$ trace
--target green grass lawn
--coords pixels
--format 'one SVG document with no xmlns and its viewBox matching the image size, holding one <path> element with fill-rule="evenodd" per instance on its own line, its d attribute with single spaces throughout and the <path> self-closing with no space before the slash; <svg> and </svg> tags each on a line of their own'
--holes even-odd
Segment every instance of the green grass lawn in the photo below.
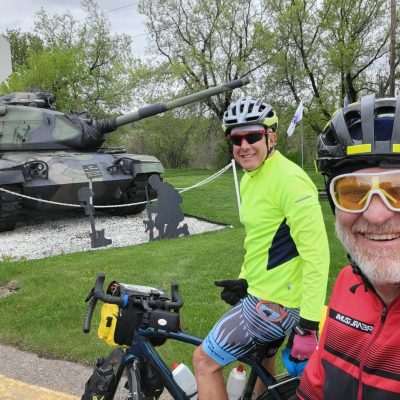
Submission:
<svg viewBox="0 0 400 400">
<path fill-rule="evenodd" d="M 219 300 L 219 290 L 212 284 L 215 279 L 235 278 L 238 274 L 243 255 L 242 244 L 244 233 L 239 223 L 232 174 L 230 170 L 217 180 L 205 186 L 183 194 L 183 206 L 186 213 L 234 226 L 217 232 L 123 248 L 108 249 L 65 255 L 39 260 L 11 262 L 3 261 L 0 266 L 0 284 L 14 279 L 20 282 L 23 288 L 16 294 L 0 300 L 0 342 L 10 344 L 48 356 L 90 363 L 107 352 L 107 346 L 98 340 L 96 334 L 98 318 L 96 314 L 91 335 L 84 335 L 81 328 L 85 309 L 84 298 L 93 284 L 97 272 L 102 271 L 106 273 L 106 281 L 117 280 L 124 282 L 155 286 L 167 289 L 172 280 L 179 282 L 185 304 L 182 314 L 184 328 L 194 334 L 203 336 L 228 306 Z M 330 286 L 338 271 L 347 260 L 334 235 L 333 220 L 328 204 L 324 202 L 323 207 L 328 229 L 332 254 L 331 259 Z M 210 175 L 210 171 L 199 170 L 167 171 L 166 180 L 177 187 L 187 187 Z M 168 362 L 175 360 L 190 363 L 192 346 L 175 344 L 170 341 L 162 348 Z"/>
</svg>

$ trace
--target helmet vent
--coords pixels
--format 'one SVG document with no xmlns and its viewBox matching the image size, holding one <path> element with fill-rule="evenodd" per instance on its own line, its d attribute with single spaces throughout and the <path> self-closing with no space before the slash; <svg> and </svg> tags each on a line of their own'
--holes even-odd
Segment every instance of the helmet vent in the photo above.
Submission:
<svg viewBox="0 0 400 400">
<path fill-rule="evenodd" d="M 234 118 L 230 118 L 232 119 L 226 119 L 225 123 L 230 124 L 231 123 L 235 123 L 238 121 Z"/>
<path fill-rule="evenodd" d="M 382 116 L 386 114 L 393 117 L 393 116 L 395 113 L 395 108 L 392 106 L 382 106 L 375 110 L 376 115 L 380 115 Z"/>
<path fill-rule="evenodd" d="M 356 110 L 357 111 L 351 111 L 345 114 L 345 119 L 346 123 L 350 128 L 354 123 L 362 121 L 361 120 L 361 116 L 360 112 Z"/>
<path fill-rule="evenodd" d="M 339 143 L 338 142 L 336 137 L 330 128 L 326 134 L 324 138 L 324 141 L 326 145 L 331 146 L 335 146 Z"/>
</svg>

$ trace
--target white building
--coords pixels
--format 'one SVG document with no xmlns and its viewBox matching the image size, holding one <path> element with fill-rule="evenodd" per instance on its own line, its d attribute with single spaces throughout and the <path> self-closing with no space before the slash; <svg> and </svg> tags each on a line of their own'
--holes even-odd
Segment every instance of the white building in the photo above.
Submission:
<svg viewBox="0 0 400 400">
<path fill-rule="evenodd" d="M 11 56 L 10 45 L 6 37 L 5 36 L 0 34 L 0 82 L 4 81 L 12 72 Z"/>
</svg>

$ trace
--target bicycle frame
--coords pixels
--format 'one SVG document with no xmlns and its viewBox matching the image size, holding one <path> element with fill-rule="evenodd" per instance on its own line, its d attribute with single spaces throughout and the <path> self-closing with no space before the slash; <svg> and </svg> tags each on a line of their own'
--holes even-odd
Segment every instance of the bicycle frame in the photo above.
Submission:
<svg viewBox="0 0 400 400">
<path fill-rule="evenodd" d="M 139 329 L 135 334 L 132 345 L 126 351 L 125 363 L 124 365 L 127 369 L 136 360 L 149 362 L 158 372 L 165 387 L 175 400 L 189 400 L 189 398 L 175 381 L 171 371 L 150 341 L 151 338 L 164 338 L 190 344 L 197 346 L 202 343 L 202 339 L 184 332 L 170 332 L 159 330 L 155 330 L 151 328 Z M 244 400 L 250 400 L 253 392 L 254 386 L 258 376 L 266 387 L 273 387 L 277 382 L 275 378 L 265 370 L 258 359 L 254 356 L 250 356 L 239 359 L 243 362 L 251 367 L 251 373 L 242 398 Z M 277 400 L 281 400 L 280 396 L 272 391 L 271 396 Z M 299 378 L 292 378 L 294 380 Z"/>
<path fill-rule="evenodd" d="M 172 373 L 152 344 L 151 339 L 169 339 L 198 346 L 202 343 L 202 339 L 179 330 L 179 322 L 173 319 L 168 330 L 164 330 L 156 324 L 144 327 L 132 327 L 133 339 L 119 338 L 119 343 L 127 344 L 132 340 L 123 357 L 122 363 L 119 367 L 113 383 L 109 390 L 105 400 L 113 400 L 124 369 L 128 371 L 128 385 L 129 389 L 128 400 L 143 400 L 141 385 L 141 378 L 149 380 L 143 384 L 144 391 L 149 392 L 151 397 L 158 395 L 158 391 L 165 387 L 175 400 L 190 400 L 174 379 Z M 178 312 L 183 305 L 183 301 L 179 293 L 177 284 L 171 285 L 171 300 L 156 288 L 122 284 L 127 293 L 122 296 L 104 293 L 103 286 L 106 274 L 99 273 L 96 279 L 95 287 L 91 290 L 86 299 L 88 307 L 83 326 L 84 333 L 90 332 L 90 323 L 98 300 L 121 307 L 126 307 L 129 303 L 138 305 L 148 312 L 159 310 Z M 262 365 L 262 355 L 255 351 L 249 355 L 238 360 L 251 367 L 251 373 L 241 400 L 250 400 L 258 377 L 267 388 L 267 392 L 258 397 L 258 400 L 282 400 L 281 394 L 285 396 L 284 400 L 293 397 L 293 390 L 297 387 L 298 378 L 286 376 L 279 380 L 272 376 Z M 155 381 L 150 384 L 151 376 L 142 375 L 143 372 L 148 373 L 156 372 Z M 152 369 L 146 371 L 143 367 L 142 362 L 150 364 Z"/>
</svg>

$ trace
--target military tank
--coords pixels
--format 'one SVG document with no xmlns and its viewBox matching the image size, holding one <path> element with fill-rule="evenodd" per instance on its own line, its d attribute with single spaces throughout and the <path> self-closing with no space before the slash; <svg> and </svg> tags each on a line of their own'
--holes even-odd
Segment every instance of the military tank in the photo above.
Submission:
<svg viewBox="0 0 400 400">
<path fill-rule="evenodd" d="M 0 191 L 0 231 L 12 230 L 26 210 L 46 210 L 65 209 L 65 206 L 36 201 L 13 194 L 17 193 L 57 203 L 79 204 L 78 192 L 91 181 L 95 205 L 114 205 L 140 202 L 146 199 L 145 189 L 149 176 L 153 174 L 161 175 L 164 171 L 162 164 L 157 158 L 149 155 L 130 154 L 121 149 L 102 148 L 106 135 L 113 132 L 119 127 L 179 107 L 206 99 L 214 95 L 240 87 L 249 80 L 236 80 L 164 103 L 148 105 L 132 112 L 109 119 L 95 120 L 79 114 L 58 112 L 55 108 L 53 95 L 46 92 L 24 92 L 13 93 L 0 97 L 0 187 L 8 191 Z M 110 211 L 126 214 L 137 213 L 145 209 L 145 204 L 115 208 Z"/>
</svg>

